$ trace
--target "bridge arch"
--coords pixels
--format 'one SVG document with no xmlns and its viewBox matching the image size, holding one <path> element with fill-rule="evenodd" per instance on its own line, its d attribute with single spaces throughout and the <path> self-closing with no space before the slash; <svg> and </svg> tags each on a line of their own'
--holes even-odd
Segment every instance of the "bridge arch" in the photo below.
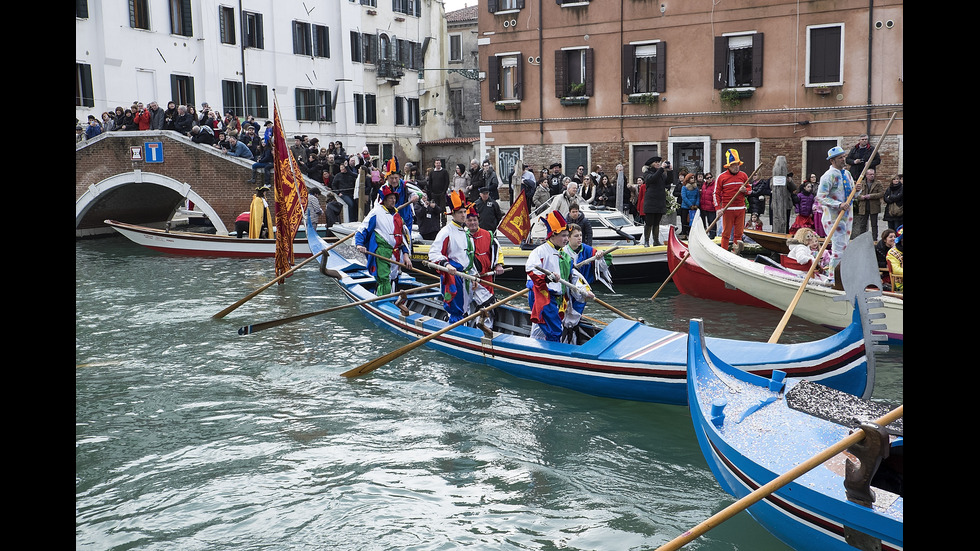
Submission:
<svg viewBox="0 0 980 551">
<path fill-rule="evenodd" d="M 219 234 L 227 234 L 228 230 L 215 209 L 188 184 L 165 175 L 136 169 L 132 171 L 114 175 L 90 186 L 76 201 L 76 237 L 104 233 L 107 228 L 102 222 L 107 218 L 113 218 L 121 222 L 143 225 L 159 225 L 159 221 L 169 221 L 189 199 L 210 220 Z"/>
</svg>

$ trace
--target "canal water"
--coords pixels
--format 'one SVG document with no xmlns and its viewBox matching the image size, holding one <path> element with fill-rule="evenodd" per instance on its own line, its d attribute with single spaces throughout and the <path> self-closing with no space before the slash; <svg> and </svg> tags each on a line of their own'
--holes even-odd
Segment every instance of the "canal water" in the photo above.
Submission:
<svg viewBox="0 0 980 551">
<path fill-rule="evenodd" d="M 159 254 L 114 237 L 76 242 L 76 550 L 455 550 L 654 550 L 734 502 L 716 483 L 699 450 L 687 408 L 602 399 L 515 378 L 488 367 L 461 362 L 422 347 L 366 376 L 349 381 L 338 374 L 408 342 L 376 328 L 353 308 L 244 336 L 236 332 L 241 325 L 278 319 L 345 303 L 337 285 L 313 268 L 300 268 L 285 284 L 272 287 L 219 321 L 210 317 L 274 278 L 273 260 L 183 258 Z M 717 303 L 680 295 L 669 284 L 655 304 L 649 300 L 660 284 L 621 286 L 599 295 L 605 302 L 654 326 L 685 331 L 690 317 L 703 317 L 708 335 L 767 341 L 780 319 L 780 312 Z M 684 549 L 767 551 L 788 549 L 742 512 Z M 902 347 L 894 346 L 879 358 L 875 398 L 894 404 L 902 402 Z M 823 337 L 831 331 L 793 318 L 779 342 L 795 342 Z M 589 314 L 608 321 L 612 315 L 591 304 Z"/>
</svg>

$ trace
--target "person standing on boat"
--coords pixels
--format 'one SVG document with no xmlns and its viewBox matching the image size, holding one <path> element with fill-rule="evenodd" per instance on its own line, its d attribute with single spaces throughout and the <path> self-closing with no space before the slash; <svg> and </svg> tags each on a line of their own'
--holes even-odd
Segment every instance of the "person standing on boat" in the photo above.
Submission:
<svg viewBox="0 0 980 551">
<path fill-rule="evenodd" d="M 265 238 L 269 238 L 273 219 L 271 215 L 268 203 L 265 197 L 265 191 L 271 188 L 265 186 L 257 187 L 250 206 L 250 210 L 248 236 L 250 239 Z"/>
<path fill-rule="evenodd" d="M 532 338 L 554 342 L 560 342 L 564 327 L 563 320 L 571 307 L 571 298 L 584 302 L 595 297 L 584 278 L 572 265 L 572 258 L 562 250 L 569 243 L 569 232 L 564 218 L 558 211 L 552 211 L 540 218 L 547 229 L 547 240 L 529 254 L 525 267 L 527 278 L 526 287 L 532 290 L 528 295 L 532 326 L 530 334 Z M 565 280 L 573 285 L 574 289 L 565 286 L 560 280 Z M 542 268 L 552 275 L 537 269 Z"/>
<path fill-rule="evenodd" d="M 644 185 L 642 210 L 645 222 L 643 231 L 644 241 L 644 246 L 650 246 L 650 238 L 652 233 L 654 246 L 661 246 L 660 237 L 660 222 L 667 210 L 667 203 L 666 194 L 673 182 L 673 173 L 669 162 L 662 162 L 662 158 L 657 155 L 647 160 L 645 164 L 646 169 L 642 177 Z"/>
<path fill-rule="evenodd" d="M 476 274 L 481 280 L 492 283 L 495 276 L 503 275 L 504 259 L 500 244 L 492 232 L 480 227 L 481 213 L 474 207 L 470 207 L 466 215 L 465 224 L 473 245 L 473 260 Z M 482 282 L 473 286 L 472 301 L 474 311 L 488 307 L 496 301 L 493 287 Z M 490 310 L 484 323 L 487 329 L 493 330 L 495 310 Z"/>
<path fill-rule="evenodd" d="M 739 169 L 742 164 L 736 149 L 727 149 L 724 155 L 725 164 L 723 165 L 726 170 L 719 175 L 715 182 L 713 197 L 717 216 L 722 216 L 721 227 L 721 248 L 728 250 L 730 239 L 735 242 L 732 249 L 735 254 L 740 254 L 744 246 L 742 239 L 744 230 L 746 206 L 746 197 L 751 191 L 751 186 L 748 182 L 748 175 Z"/>
<path fill-rule="evenodd" d="M 609 271 L 609 260 L 605 256 L 605 251 L 599 251 L 584 242 L 583 228 L 575 223 L 568 223 L 569 237 L 568 244 L 563 247 L 563 253 L 571 259 L 571 266 L 579 272 L 589 288 L 598 280 L 601 281 L 611 289 L 611 279 Z M 571 306 L 563 319 L 563 334 L 561 340 L 572 344 L 577 344 L 577 338 L 575 329 L 578 325 L 585 308 L 587 302 L 571 297 Z M 587 264 L 576 268 L 577 264 L 590 260 L 593 256 L 597 257 Z"/>
<path fill-rule="evenodd" d="M 822 208 L 821 222 L 825 233 L 831 238 L 832 255 L 830 268 L 834 269 L 839 263 L 850 238 L 853 222 L 853 211 L 851 207 L 850 197 L 854 183 L 851 175 L 846 169 L 846 153 L 840 146 L 835 146 L 828 151 L 828 161 L 832 164 L 820 179 L 816 195 L 816 200 Z M 844 214 L 839 225 L 834 227 L 838 217 L 843 212 Z"/>
<path fill-rule="evenodd" d="M 451 210 L 451 218 L 435 237 L 428 251 L 429 261 L 447 268 L 447 272 L 440 272 L 444 305 L 449 316 L 448 323 L 455 323 L 468 315 L 472 292 L 467 280 L 457 274 L 457 272 L 472 274 L 474 266 L 474 245 L 465 225 L 470 206 L 463 191 L 456 190 L 449 197 L 448 206 Z"/>
<path fill-rule="evenodd" d="M 410 235 L 414 224 L 414 214 L 415 204 L 425 197 L 413 191 L 409 190 L 405 182 L 401 177 L 401 172 L 396 168 L 386 165 L 386 170 L 390 170 L 385 176 L 386 181 L 385 184 L 399 196 L 396 205 L 405 205 L 400 208 L 399 212 L 408 230 Z M 409 241 L 409 247 L 413 246 Z M 397 159 L 394 164 L 397 165 Z"/>
<path fill-rule="evenodd" d="M 365 218 L 355 235 L 355 248 L 363 254 L 368 251 L 378 256 L 366 255 L 367 269 L 376 279 L 376 296 L 384 295 L 393 292 L 394 282 L 399 278 L 399 267 L 377 257 L 389 258 L 398 262 L 402 262 L 411 268 L 412 262 L 406 234 L 407 228 L 402 218 L 396 209 L 399 193 L 386 185 L 378 191 L 383 195 L 382 203 L 376 206 Z"/>
</svg>

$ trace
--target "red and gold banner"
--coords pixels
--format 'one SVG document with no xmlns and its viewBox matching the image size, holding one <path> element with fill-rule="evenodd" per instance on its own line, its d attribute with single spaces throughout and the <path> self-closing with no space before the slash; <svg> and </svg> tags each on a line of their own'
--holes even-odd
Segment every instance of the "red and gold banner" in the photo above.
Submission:
<svg viewBox="0 0 980 551">
<path fill-rule="evenodd" d="M 529 209 L 526 199 L 526 195 L 522 192 L 518 192 L 517 195 L 510 208 L 501 221 L 497 229 L 513 243 L 517 245 L 521 244 L 530 232 L 531 227 L 529 213 Z"/>
<path fill-rule="evenodd" d="M 303 218 L 308 200 L 308 191 L 296 160 L 292 156 L 285 137 L 277 103 L 274 99 L 274 110 L 273 149 L 276 233 L 275 272 L 277 277 L 288 271 L 294 263 L 293 243 L 297 230 L 303 222 Z M 279 285 L 285 282 L 281 279 Z"/>
</svg>

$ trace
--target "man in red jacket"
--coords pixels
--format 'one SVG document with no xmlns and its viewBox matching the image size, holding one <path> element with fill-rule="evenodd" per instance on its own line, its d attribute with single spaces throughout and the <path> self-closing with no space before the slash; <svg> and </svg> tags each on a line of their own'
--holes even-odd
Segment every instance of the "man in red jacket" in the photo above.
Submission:
<svg viewBox="0 0 980 551">
<path fill-rule="evenodd" d="M 740 171 L 740 167 L 743 163 L 739 159 L 737 149 L 727 149 L 724 155 L 726 171 L 722 172 L 716 179 L 714 189 L 714 205 L 718 216 L 722 216 L 722 230 L 721 247 L 727 250 L 729 245 L 729 236 L 733 233 L 734 246 L 732 251 L 736 254 L 740 254 L 744 246 L 742 242 L 745 219 L 745 202 L 747 194 L 752 190 L 745 172 Z"/>
</svg>

